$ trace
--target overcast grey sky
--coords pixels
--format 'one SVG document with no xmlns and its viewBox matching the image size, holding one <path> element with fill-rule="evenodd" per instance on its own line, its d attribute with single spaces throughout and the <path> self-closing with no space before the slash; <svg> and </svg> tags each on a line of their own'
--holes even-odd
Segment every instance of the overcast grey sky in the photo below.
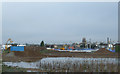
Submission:
<svg viewBox="0 0 120 74">
<path fill-rule="evenodd" d="M 42 39 L 43 40 L 47 43 L 52 43 L 77 42 L 81 42 L 81 41 L 84 36 L 88 40 L 91 38 L 92 41 L 106 41 L 107 37 L 110 37 L 112 40 L 117 41 L 118 39 L 118 3 L 108 2 L 84 2 L 80 2 L 74 3 L 76 2 L 54 3 L 56 2 L 50 3 L 52 2 L 44 3 L 40 2 L 36 3 L 33 2 L 29 3 L 26 2 L 22 3 L 17 3 L 13 2 L 15 3 L 3 3 L 3 28 L 2 27 L 3 31 L 3 43 L 5 43 L 6 42 L 8 38 L 10 38 L 17 43 L 40 43 Z"/>
</svg>

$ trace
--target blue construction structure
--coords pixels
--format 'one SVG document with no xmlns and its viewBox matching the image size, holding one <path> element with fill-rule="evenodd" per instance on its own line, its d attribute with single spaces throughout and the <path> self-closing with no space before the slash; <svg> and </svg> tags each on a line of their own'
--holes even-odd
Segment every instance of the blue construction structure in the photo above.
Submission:
<svg viewBox="0 0 120 74">
<path fill-rule="evenodd" d="M 108 48 L 109 51 L 114 52 L 115 52 L 115 50 L 109 49 Z"/>
<path fill-rule="evenodd" d="M 24 46 L 11 46 L 10 49 L 10 51 L 24 51 Z"/>
</svg>

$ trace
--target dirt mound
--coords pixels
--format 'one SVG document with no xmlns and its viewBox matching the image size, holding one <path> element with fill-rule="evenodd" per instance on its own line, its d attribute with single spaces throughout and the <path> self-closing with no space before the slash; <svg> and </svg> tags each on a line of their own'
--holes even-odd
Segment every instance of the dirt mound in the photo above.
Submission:
<svg viewBox="0 0 120 74">
<path fill-rule="evenodd" d="M 11 52 L 6 55 L 7 57 L 11 57 L 15 56 L 14 53 L 15 52 Z"/>
<path fill-rule="evenodd" d="M 109 54 L 114 53 L 104 48 L 103 48 L 101 49 L 100 49 L 94 53 L 105 54 Z"/>
<path fill-rule="evenodd" d="M 45 48 L 43 47 L 31 46 L 25 46 L 24 49 L 24 51 L 16 51 L 14 52 L 15 56 L 24 57 L 37 57 L 41 56 L 40 50 L 45 50 Z"/>
</svg>

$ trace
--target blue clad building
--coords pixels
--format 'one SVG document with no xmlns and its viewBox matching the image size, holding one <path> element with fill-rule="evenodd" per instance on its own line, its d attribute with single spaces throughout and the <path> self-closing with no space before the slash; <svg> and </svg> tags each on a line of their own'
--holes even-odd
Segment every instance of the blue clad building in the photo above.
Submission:
<svg viewBox="0 0 120 74">
<path fill-rule="evenodd" d="M 24 46 L 11 46 L 10 49 L 10 51 L 24 51 Z"/>
</svg>

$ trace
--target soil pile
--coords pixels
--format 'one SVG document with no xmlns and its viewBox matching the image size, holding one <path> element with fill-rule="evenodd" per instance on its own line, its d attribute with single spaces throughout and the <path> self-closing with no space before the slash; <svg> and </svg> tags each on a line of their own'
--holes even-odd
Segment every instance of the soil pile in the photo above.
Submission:
<svg viewBox="0 0 120 74">
<path fill-rule="evenodd" d="M 14 53 L 15 52 L 11 52 L 6 55 L 7 57 L 11 57 L 15 56 Z"/>
<path fill-rule="evenodd" d="M 24 57 L 37 57 L 41 56 L 40 50 L 45 50 L 45 48 L 43 47 L 31 46 L 25 46 L 24 49 L 24 51 L 14 51 L 15 56 Z"/>
<path fill-rule="evenodd" d="M 109 54 L 114 53 L 104 48 L 103 48 L 101 49 L 100 49 L 94 53 L 103 54 Z"/>
</svg>

